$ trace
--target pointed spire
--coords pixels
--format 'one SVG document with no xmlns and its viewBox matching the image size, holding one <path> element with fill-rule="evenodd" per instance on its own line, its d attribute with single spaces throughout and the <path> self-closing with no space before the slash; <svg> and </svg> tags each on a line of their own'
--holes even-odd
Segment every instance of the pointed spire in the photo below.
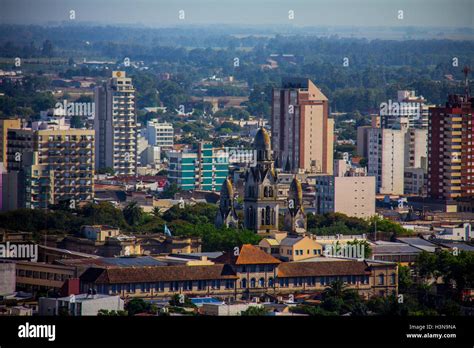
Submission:
<svg viewBox="0 0 474 348">
<path fill-rule="evenodd" d="M 289 157 L 288 155 L 287 160 L 285 166 L 285 172 L 290 172 L 291 170 L 291 166 Z"/>
</svg>

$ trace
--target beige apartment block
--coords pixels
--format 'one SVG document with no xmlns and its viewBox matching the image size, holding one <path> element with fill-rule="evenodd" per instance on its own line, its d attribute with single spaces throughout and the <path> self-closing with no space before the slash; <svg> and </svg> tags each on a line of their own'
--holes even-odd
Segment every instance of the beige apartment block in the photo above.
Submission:
<svg viewBox="0 0 474 348">
<path fill-rule="evenodd" d="M 369 131 L 368 169 L 368 176 L 376 176 L 376 183 L 377 193 L 386 194 L 400 195 L 404 194 L 404 190 L 405 146 L 405 138 L 406 130 L 373 128 Z"/>
<path fill-rule="evenodd" d="M 8 129 L 16 129 L 21 128 L 21 120 L 19 119 L 4 119 L 0 120 L 0 162 L 4 164 L 4 168 L 7 168 L 7 161 L 6 157 L 7 149 L 7 135 Z"/>
<path fill-rule="evenodd" d="M 46 208 L 49 203 L 56 204 L 62 201 L 68 201 L 75 206 L 79 203 L 93 199 L 94 166 L 94 141 L 95 135 L 94 130 L 74 129 L 61 125 L 43 121 L 33 125 L 33 128 L 13 129 L 8 130 L 7 147 L 7 167 L 9 171 L 18 172 L 20 186 L 18 203 L 20 207 L 37 208 Z"/>
<path fill-rule="evenodd" d="M 337 212 L 351 216 L 361 218 L 369 218 L 375 214 L 375 177 L 371 176 L 354 176 L 338 177 L 326 175 L 317 177 L 316 184 L 316 199 L 315 204 L 318 214 Z"/>
<path fill-rule="evenodd" d="M 304 171 L 308 172 L 332 174 L 333 164 L 334 120 L 328 117 L 329 100 L 311 80 L 302 78 L 290 78 L 284 80 L 281 88 L 275 88 L 273 92 L 272 115 L 272 147 L 277 160 L 277 167 L 293 172 Z"/>
</svg>

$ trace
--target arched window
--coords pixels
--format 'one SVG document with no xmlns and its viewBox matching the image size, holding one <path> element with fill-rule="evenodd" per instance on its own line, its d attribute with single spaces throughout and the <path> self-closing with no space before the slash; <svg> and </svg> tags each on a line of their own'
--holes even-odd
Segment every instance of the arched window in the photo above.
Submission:
<svg viewBox="0 0 474 348">
<path fill-rule="evenodd" d="M 265 225 L 265 210 L 263 207 L 261 210 L 261 225 Z"/>
<path fill-rule="evenodd" d="M 264 197 L 269 197 L 269 189 L 266 185 L 264 188 Z"/>
<path fill-rule="evenodd" d="M 269 187 L 269 197 L 273 197 L 273 188 L 271 187 Z"/>
<path fill-rule="evenodd" d="M 269 287 L 273 287 L 274 285 L 274 281 L 273 277 L 269 277 L 268 281 L 268 285 Z"/>
<path fill-rule="evenodd" d="M 397 274 L 393 273 L 391 275 L 391 283 L 392 285 L 396 284 L 396 275 Z"/>
<path fill-rule="evenodd" d="M 251 278 L 250 282 L 250 286 L 251 288 L 255 288 L 256 286 L 256 280 L 255 278 Z"/>
<path fill-rule="evenodd" d="M 241 280 L 241 288 L 247 288 L 247 281 L 245 278 Z"/>
<path fill-rule="evenodd" d="M 271 225 L 271 209 L 268 205 L 265 209 L 265 224 L 267 225 Z"/>
<path fill-rule="evenodd" d="M 259 287 L 265 287 L 265 280 L 263 277 L 259 279 Z"/>
</svg>

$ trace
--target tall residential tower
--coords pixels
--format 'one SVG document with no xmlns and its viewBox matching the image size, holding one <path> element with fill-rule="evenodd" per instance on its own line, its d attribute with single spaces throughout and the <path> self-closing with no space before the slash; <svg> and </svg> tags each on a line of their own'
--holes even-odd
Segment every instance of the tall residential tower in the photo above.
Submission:
<svg viewBox="0 0 474 348">
<path fill-rule="evenodd" d="M 272 116 L 272 144 L 273 152 L 276 158 L 277 167 L 293 172 L 297 172 L 303 170 L 307 172 L 333 174 L 333 159 L 334 121 L 328 117 L 328 99 L 314 84 L 311 80 L 302 78 L 283 79 L 282 87 L 273 89 Z"/>
<path fill-rule="evenodd" d="M 137 123 L 135 108 L 135 90 L 132 84 L 131 78 L 127 78 L 124 71 L 114 71 L 111 78 L 106 83 L 95 88 L 95 115 L 94 126 L 96 133 L 96 165 L 97 169 L 104 168 L 112 168 L 117 175 L 135 175 L 137 164 L 137 138 L 138 134 Z"/>
<path fill-rule="evenodd" d="M 444 107 L 430 108 L 428 135 L 428 193 L 432 198 L 450 200 L 460 197 L 474 196 L 474 98 L 467 95 L 450 95 Z"/>
</svg>

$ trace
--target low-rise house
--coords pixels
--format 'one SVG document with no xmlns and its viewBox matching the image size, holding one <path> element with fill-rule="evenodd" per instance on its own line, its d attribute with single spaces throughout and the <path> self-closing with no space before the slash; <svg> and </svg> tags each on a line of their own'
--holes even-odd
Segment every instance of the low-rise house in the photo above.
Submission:
<svg viewBox="0 0 474 348">
<path fill-rule="evenodd" d="M 107 238 L 103 241 L 73 236 L 66 236 L 59 244 L 60 248 L 88 254 L 93 254 L 105 257 L 137 255 L 142 255 L 141 249 L 136 237 L 122 234 L 121 234 Z"/>
<path fill-rule="evenodd" d="M 224 304 L 226 303 L 205 303 L 200 310 L 200 313 L 204 315 L 217 316 L 240 316 L 241 312 L 245 311 L 250 307 L 256 307 L 260 308 L 264 306 L 262 304 L 252 303 Z"/>
<path fill-rule="evenodd" d="M 66 266 L 49 264 L 38 262 L 21 261 L 16 263 L 16 286 L 18 291 L 19 289 L 28 291 L 49 290 L 59 291 L 63 286 L 65 281 L 72 278 L 77 278 L 77 273 L 75 268 Z"/>
<path fill-rule="evenodd" d="M 280 244 L 280 259 L 286 261 L 296 261 L 311 257 L 322 256 L 323 252 L 323 246 L 312 239 L 306 236 L 304 237 L 288 237 L 282 240 Z"/>
<path fill-rule="evenodd" d="M 474 237 L 474 232 L 471 228 L 471 224 L 465 223 L 460 226 L 442 226 L 443 230 L 440 233 L 436 234 L 436 238 L 457 241 L 471 241 Z"/>
<path fill-rule="evenodd" d="M 433 253 L 442 248 L 438 245 L 434 243 L 423 238 L 417 237 L 398 237 L 397 240 L 398 241 L 405 244 L 409 245 L 420 250 Z"/>
<path fill-rule="evenodd" d="M 262 250 L 283 261 L 294 261 L 323 255 L 323 246 L 319 243 L 307 236 L 299 236 L 301 237 L 290 236 L 279 240 L 275 238 L 264 238 L 259 242 L 259 246 Z"/>
<path fill-rule="evenodd" d="M 72 316 L 96 316 L 100 310 L 117 311 L 124 310 L 124 301 L 118 296 L 112 296 L 101 294 L 81 294 L 77 295 L 73 295 L 59 298 L 47 298 L 41 297 L 39 300 L 39 315 L 49 316 L 53 315 L 64 315 L 66 314 Z"/>
<path fill-rule="evenodd" d="M 117 237 L 120 233 L 120 229 L 115 227 L 104 225 L 98 225 L 88 226 L 86 225 L 81 227 L 80 235 L 87 239 L 102 242 L 111 237 Z"/>
<path fill-rule="evenodd" d="M 408 244 L 398 242 L 393 242 L 377 241 L 370 246 L 371 250 L 371 257 L 375 260 L 388 261 L 395 262 L 399 263 L 403 265 L 409 265 L 413 264 L 418 256 L 423 250 L 412 246 Z"/>
</svg>

